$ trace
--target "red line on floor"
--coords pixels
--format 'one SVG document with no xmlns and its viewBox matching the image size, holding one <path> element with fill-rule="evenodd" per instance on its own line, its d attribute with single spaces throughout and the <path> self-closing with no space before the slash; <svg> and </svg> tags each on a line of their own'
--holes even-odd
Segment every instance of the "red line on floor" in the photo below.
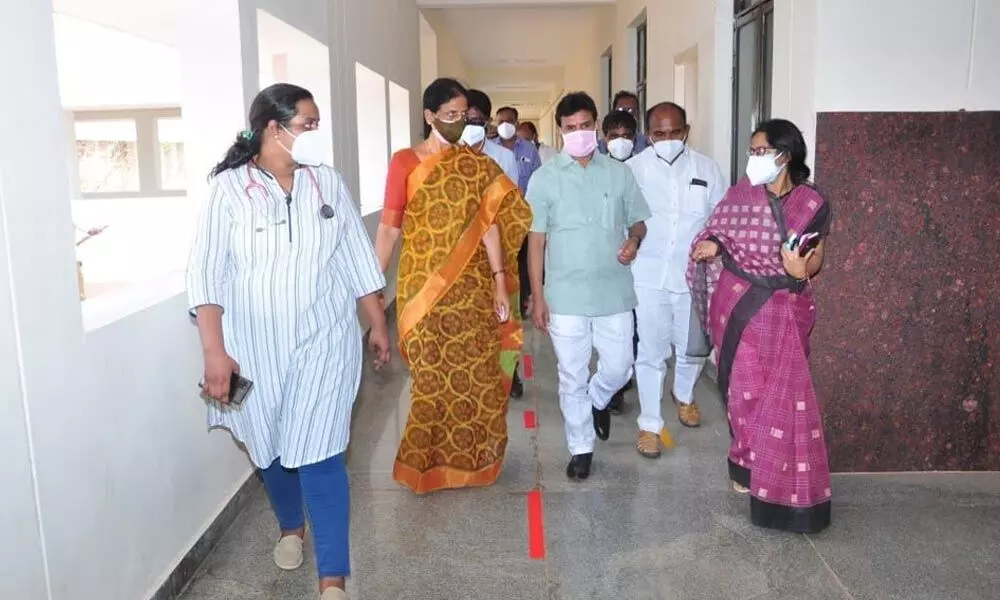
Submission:
<svg viewBox="0 0 1000 600">
<path fill-rule="evenodd" d="M 527 492 L 528 530 L 528 550 L 529 558 L 536 560 L 543 560 L 545 557 L 544 526 L 542 506 L 542 493 L 538 489 Z"/>
<path fill-rule="evenodd" d="M 537 426 L 537 420 L 535 411 L 529 409 L 524 411 L 524 427 L 527 429 L 535 429 Z"/>
<path fill-rule="evenodd" d="M 522 375 L 525 380 L 531 380 L 533 377 L 533 356 L 530 354 L 525 354 L 522 358 Z"/>
</svg>

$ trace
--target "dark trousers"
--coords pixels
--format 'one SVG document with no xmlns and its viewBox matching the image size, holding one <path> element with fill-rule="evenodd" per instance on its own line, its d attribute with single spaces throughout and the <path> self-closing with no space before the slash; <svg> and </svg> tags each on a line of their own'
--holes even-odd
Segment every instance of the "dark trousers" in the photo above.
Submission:
<svg viewBox="0 0 1000 600">
<path fill-rule="evenodd" d="M 528 242 L 526 238 L 518 253 L 519 282 L 520 288 L 520 294 L 522 305 L 531 296 L 530 281 L 528 270 Z"/>
</svg>

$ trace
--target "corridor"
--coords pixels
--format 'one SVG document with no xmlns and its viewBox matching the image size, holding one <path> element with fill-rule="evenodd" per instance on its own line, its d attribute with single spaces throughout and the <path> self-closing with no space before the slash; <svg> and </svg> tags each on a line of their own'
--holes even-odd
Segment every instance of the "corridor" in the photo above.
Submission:
<svg viewBox="0 0 1000 600">
<path fill-rule="evenodd" d="M 381 373 L 366 372 L 355 411 L 349 462 L 353 488 L 352 545 L 354 575 L 347 585 L 352 598 L 367 600 L 508 600 L 617 598 L 623 600 L 851 600 L 981 600 L 998 596 L 996 574 L 1000 567 L 1000 509 L 1000 477 L 990 474 L 835 475 L 834 524 L 826 533 L 810 537 L 756 529 L 749 524 L 747 500 L 728 491 L 724 460 L 729 435 L 714 384 L 704 377 L 697 392 L 705 417 L 702 429 L 688 430 L 668 419 L 677 446 L 655 461 L 640 458 L 634 450 L 636 395 L 626 396 L 630 412 L 614 420 L 610 440 L 597 447 L 592 477 L 582 485 L 568 481 L 564 473 L 566 452 L 556 392 L 554 355 L 546 337 L 530 331 L 525 350 L 533 356 L 534 378 L 525 384 L 525 398 L 512 402 L 509 415 L 510 441 L 504 471 L 497 485 L 485 489 L 449 491 L 418 498 L 392 481 L 391 468 L 408 403 L 406 367 L 397 358 Z M 307 550 L 307 563 L 294 573 L 280 572 L 271 559 L 277 524 L 260 488 L 194 578 L 181 600 L 300 600 L 314 597 L 314 566 Z M 527 492 L 543 491 L 544 559 L 530 559 Z M 535 411 L 538 428 L 527 430 L 525 414 Z"/>
<path fill-rule="evenodd" d="M 526 198 L 550 243 L 557 203 L 573 208 L 571 221 L 607 202 L 586 221 L 616 235 L 618 257 L 644 249 L 639 289 L 686 296 L 689 245 L 715 215 L 727 219 L 749 265 L 766 264 L 782 286 L 810 291 L 816 318 L 796 319 L 798 338 L 773 338 L 762 372 L 779 374 L 769 415 L 795 420 L 791 402 L 815 422 L 810 439 L 762 428 L 791 447 L 810 443 L 832 473 L 832 526 L 817 535 L 794 535 L 753 527 L 747 498 L 729 491 L 726 460 L 729 431 L 715 382 L 706 374 L 696 387 L 702 428 L 682 428 L 668 399 L 662 409 L 676 444 L 655 461 L 637 455 L 637 393 L 631 390 L 606 442 L 598 442 L 589 480 L 571 483 L 551 340 L 527 326 L 524 349 L 533 362 L 523 398 L 509 403 L 509 443 L 499 481 L 490 487 L 416 496 L 393 480 L 391 470 L 410 403 L 410 376 L 395 347 L 390 365 L 374 373 L 369 355 L 351 422 L 344 393 L 335 426 L 316 443 L 342 446 L 349 425 L 351 600 L 755 600 L 1000 600 L 1000 408 L 1000 237 L 1000 0 L 76 0 L 9 0 L 0 23 L 0 113 L 5 114 L 0 159 L 0 523 L 8 541 L 0 551 L 0 600 L 317 600 L 313 545 L 297 572 L 279 571 L 271 555 L 279 529 L 253 464 L 228 432 L 208 427 L 200 385 L 239 325 L 207 344 L 188 311 L 229 302 L 239 262 L 190 261 L 195 234 L 254 248 L 256 266 L 279 278 L 251 296 L 275 301 L 247 324 L 302 324 L 318 302 L 290 312 L 280 295 L 323 288 L 290 284 L 294 270 L 274 266 L 317 243 L 341 253 L 339 232 L 357 216 L 373 246 L 382 231 L 380 302 L 409 304 L 403 246 L 432 238 L 428 260 L 455 256 L 436 226 L 401 228 L 419 149 L 441 154 L 447 128 L 457 143 L 494 158 Z M 564 296 L 624 294 L 628 276 L 589 235 L 565 254 L 589 270 Z M 824 247 L 818 258 L 777 263 L 781 220 L 753 216 L 797 189 L 813 197 L 789 211 Z M 294 184 L 232 185 L 228 228 L 204 226 L 221 197 L 210 173 L 232 151 L 248 176 L 273 161 Z M 594 160 L 613 166 L 654 205 L 643 222 L 619 223 L 625 204 L 571 174 Z M 487 193 L 428 179 L 464 211 L 492 206 Z M 279 82 L 307 89 L 312 101 L 286 99 L 261 111 L 253 99 Z M 811 497 L 826 493 L 826 470 L 798 448 L 793 477 L 820 480 Z M 374 296 L 380 282 L 366 287 L 361 329 L 382 324 Z M 192 302 L 190 284 L 200 274 L 215 280 L 221 294 Z M 645 323 L 691 323 L 673 302 Z M 325 359 L 293 372 L 357 376 Z M 270 383 L 237 357 L 260 399 Z M 769 190 L 741 203 L 741 184 L 752 179 Z M 489 268 L 497 282 L 514 275 L 512 258 Z M 544 183 L 562 162 L 569 167 L 557 188 Z M 347 268 L 353 261 L 309 260 L 311 267 Z M 354 327 L 350 296 L 336 317 Z M 328 175 L 294 183 L 302 166 Z M 565 316 L 630 311 L 630 300 L 618 307 Z M 606 259 L 612 278 L 588 269 Z M 485 223 L 465 213 L 451 225 Z M 367 246 L 355 227 L 354 248 Z"/>
</svg>

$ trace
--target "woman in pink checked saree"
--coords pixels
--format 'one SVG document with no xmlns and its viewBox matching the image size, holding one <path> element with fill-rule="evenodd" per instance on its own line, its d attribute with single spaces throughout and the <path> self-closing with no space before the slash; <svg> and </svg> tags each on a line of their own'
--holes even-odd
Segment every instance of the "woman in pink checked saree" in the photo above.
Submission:
<svg viewBox="0 0 1000 600">
<path fill-rule="evenodd" d="M 751 519 L 754 525 L 797 532 L 817 532 L 829 526 L 831 518 L 831 485 L 821 417 L 809 367 L 809 337 L 817 317 L 809 281 L 822 267 L 824 246 L 831 222 L 831 207 L 808 182 L 810 172 L 805 163 L 806 149 L 800 130 L 789 121 L 775 120 L 760 124 L 752 139 L 746 177 L 729 190 L 694 243 L 688 277 L 695 302 L 718 355 L 719 384 L 727 409 L 732 437 L 728 471 L 735 490 L 751 495 Z M 809 240 L 800 247 L 793 244 L 802 239 Z"/>
</svg>

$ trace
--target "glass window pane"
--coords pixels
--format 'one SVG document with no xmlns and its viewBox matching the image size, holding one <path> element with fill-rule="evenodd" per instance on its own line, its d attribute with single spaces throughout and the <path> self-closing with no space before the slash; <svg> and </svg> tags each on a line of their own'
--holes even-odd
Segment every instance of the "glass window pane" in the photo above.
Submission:
<svg viewBox="0 0 1000 600">
<path fill-rule="evenodd" d="M 762 88 L 761 101 L 761 118 L 765 120 L 770 119 L 771 115 L 772 77 L 773 55 L 773 43 L 774 13 L 772 11 L 765 13 L 764 30 L 764 44 L 762 60 L 762 80 L 761 84 Z"/>
<path fill-rule="evenodd" d="M 136 124 L 133 119 L 113 120 L 78 121 L 74 124 L 81 193 L 136 192 L 140 191 Z"/>
<path fill-rule="evenodd" d="M 637 119 L 640 133 L 644 132 L 645 120 L 642 116 L 646 114 L 647 106 L 647 96 L 646 85 L 642 84 L 637 89 L 637 95 L 639 99 L 639 115 Z"/>
<path fill-rule="evenodd" d="M 733 180 L 738 179 L 744 171 L 747 163 L 746 151 L 749 146 L 752 132 L 756 126 L 758 82 L 756 75 L 757 71 L 758 41 L 761 22 L 754 20 L 747 23 L 737 30 L 736 82 L 735 80 L 736 91 L 734 119 Z"/>
<path fill-rule="evenodd" d="M 160 189 L 173 191 L 186 189 L 184 154 L 184 142 L 181 117 L 157 118 L 156 125 L 159 154 Z"/>
<path fill-rule="evenodd" d="M 647 73 L 647 54 L 646 50 L 647 44 L 647 29 L 645 23 L 637 28 L 637 83 L 645 82 Z"/>
</svg>

